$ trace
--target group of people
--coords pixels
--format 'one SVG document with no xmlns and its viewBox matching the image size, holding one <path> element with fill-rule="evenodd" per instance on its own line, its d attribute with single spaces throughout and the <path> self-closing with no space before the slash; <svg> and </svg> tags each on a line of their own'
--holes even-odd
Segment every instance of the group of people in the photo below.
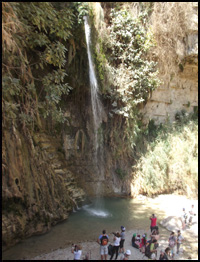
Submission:
<svg viewBox="0 0 200 262">
<path fill-rule="evenodd" d="M 130 255 L 131 255 L 131 251 L 130 250 L 126 250 L 126 253 L 124 249 L 125 233 L 125 227 L 121 226 L 121 233 L 117 232 L 113 232 L 113 237 L 114 245 L 108 245 L 109 241 L 109 237 L 106 233 L 106 230 L 103 230 L 102 233 L 97 240 L 97 242 L 100 246 L 100 250 L 101 260 L 107 260 L 107 256 L 109 253 L 110 257 L 110 260 L 113 260 L 112 259 L 115 254 L 115 260 L 117 260 L 119 252 L 120 253 L 123 255 L 120 258 L 120 260 L 128 260 Z M 74 245 L 74 243 L 72 246 L 72 250 L 71 250 L 74 255 L 74 260 L 80 260 L 82 253 L 82 249 L 81 245 Z M 83 260 L 89 260 L 89 255 L 88 252 Z"/>
<path fill-rule="evenodd" d="M 151 260 L 156 260 L 157 254 L 157 247 L 159 246 L 158 241 L 160 237 L 159 234 L 159 230 L 157 224 L 156 226 L 157 220 L 155 214 L 151 214 L 153 215 L 149 218 L 151 221 L 150 229 L 151 229 L 150 239 L 147 242 L 147 234 L 142 235 L 142 237 L 140 240 L 140 235 L 136 235 L 136 233 L 133 234 L 132 241 L 132 246 L 140 250 L 146 256 Z M 179 253 L 181 244 L 184 239 L 182 235 L 180 230 L 177 231 L 177 235 L 176 237 L 174 232 L 171 232 L 169 239 L 168 238 L 169 245 L 165 250 L 161 249 L 160 254 L 159 260 L 169 260 L 169 258 L 174 258 L 175 252 L 175 247 L 178 255 Z"/>
<path fill-rule="evenodd" d="M 194 209 L 194 205 L 192 205 L 191 208 L 192 209 L 188 212 L 187 213 L 185 208 L 183 208 L 181 218 L 182 224 L 182 228 L 183 230 L 187 227 L 185 226 L 190 226 L 192 224 L 193 218 L 196 214 L 195 215 Z"/>
<path fill-rule="evenodd" d="M 155 259 L 157 255 L 158 240 L 160 236 L 159 235 L 159 230 L 157 224 L 157 218 L 154 213 L 149 219 L 151 220 L 150 230 L 151 230 L 150 238 L 151 239 L 147 240 L 147 235 L 145 232 L 142 236 L 142 238 L 140 238 L 140 235 L 136 235 L 136 233 L 133 234 L 132 241 L 132 246 L 140 250 L 146 256 L 151 259 Z"/>
<path fill-rule="evenodd" d="M 122 255 L 120 259 L 123 260 L 128 260 L 130 255 L 131 255 L 131 251 L 130 250 L 126 250 L 126 253 L 124 249 L 125 235 L 125 227 L 123 226 L 121 226 L 121 233 L 117 232 L 113 232 L 113 239 L 114 243 L 112 246 L 111 243 L 108 247 L 109 238 L 105 230 L 103 230 L 102 235 L 101 234 L 97 240 L 97 241 L 100 245 L 100 248 L 101 260 L 105 259 L 106 261 L 108 253 L 110 256 L 110 260 L 112 260 L 114 255 L 115 255 L 115 259 L 116 261 L 120 252 Z"/>
<path fill-rule="evenodd" d="M 120 260 L 128 260 L 131 254 L 131 250 L 126 250 L 126 252 L 124 248 L 125 236 L 125 227 L 121 225 L 121 232 L 113 232 L 113 245 L 109 244 L 109 237 L 106 233 L 106 230 L 103 230 L 101 235 L 98 237 L 97 242 L 100 246 L 100 250 L 101 260 L 107 260 L 108 253 L 110 256 L 110 260 L 112 260 L 115 254 L 115 260 L 117 260 L 119 253 L 121 253 Z M 159 233 L 159 229 L 157 225 L 157 218 L 154 213 L 149 219 L 151 220 L 150 228 L 151 232 L 149 241 L 147 238 L 147 234 L 145 233 L 141 236 L 134 233 L 132 239 L 132 246 L 138 249 L 146 256 L 151 260 L 157 260 L 157 247 L 159 246 L 158 241 L 160 237 Z M 173 259 L 175 255 L 175 248 L 177 254 L 179 254 L 181 245 L 184 239 L 179 229 L 176 236 L 172 231 L 170 235 L 168 241 L 168 246 L 164 251 L 163 248 L 160 252 L 160 256 L 158 260 L 169 260 L 169 258 Z M 80 245 L 72 246 L 72 253 L 74 253 L 74 260 L 80 260 L 82 253 L 82 248 Z M 191 210 L 189 220 L 192 224 L 192 219 L 194 215 L 194 206 L 193 204 Z M 89 260 L 89 255 L 87 254 L 83 260 Z M 186 223 L 184 214 L 183 216 L 185 224 Z M 185 212 L 185 209 L 182 210 Z"/>
</svg>

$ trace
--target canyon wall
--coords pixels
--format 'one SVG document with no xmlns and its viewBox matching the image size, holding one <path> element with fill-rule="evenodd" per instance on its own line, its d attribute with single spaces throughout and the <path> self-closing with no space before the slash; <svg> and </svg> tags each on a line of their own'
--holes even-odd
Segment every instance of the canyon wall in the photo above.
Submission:
<svg viewBox="0 0 200 262">
<path fill-rule="evenodd" d="M 104 166 L 104 179 L 100 180 L 93 164 L 94 149 L 92 125 L 92 115 L 90 101 L 90 94 L 87 52 L 85 44 L 84 30 L 80 42 L 69 41 L 68 52 L 68 63 L 66 70 L 68 77 L 67 81 L 74 88 L 69 97 L 64 97 L 62 102 L 67 120 L 62 126 L 61 130 L 56 135 L 43 124 L 40 131 L 32 133 L 27 130 L 26 136 L 21 130 L 15 121 L 3 131 L 2 162 L 2 233 L 3 247 L 8 247 L 32 235 L 47 232 L 54 225 L 60 221 L 65 220 L 76 206 L 85 202 L 88 196 L 96 196 L 97 188 L 101 188 L 100 195 L 110 196 L 114 194 L 130 194 L 130 178 L 123 179 L 125 169 L 127 174 L 131 174 L 131 164 L 128 158 L 114 159 L 111 153 L 115 150 L 109 142 L 114 132 L 120 132 L 117 121 L 113 122 L 105 118 L 102 123 L 99 133 L 111 128 L 110 137 L 106 138 L 103 156 L 104 163 L 97 163 Z M 187 30 L 187 37 L 178 42 L 176 52 L 182 62 L 177 65 L 179 69 L 178 73 L 174 75 L 162 76 L 163 84 L 153 92 L 142 111 L 144 118 L 144 122 L 148 123 L 150 119 L 154 119 L 157 124 L 167 121 L 173 121 L 177 112 L 183 109 L 189 113 L 197 109 L 198 103 L 198 22 L 196 6 L 194 4 L 194 15 L 190 17 L 191 21 Z M 108 16 L 103 17 L 107 11 L 97 2 L 94 9 L 96 30 L 103 30 Z M 109 111 L 106 102 L 104 101 L 105 110 Z"/>
<path fill-rule="evenodd" d="M 142 111 L 144 115 L 144 122 L 148 123 L 152 118 L 156 124 L 165 123 L 166 121 L 173 122 L 175 119 L 176 113 L 183 111 L 187 113 L 192 113 L 198 109 L 198 3 L 188 3 L 188 9 L 191 8 L 186 17 L 184 32 L 184 36 L 176 36 L 175 42 L 172 43 L 174 50 L 174 72 L 165 66 L 165 72 L 160 74 L 160 77 L 163 82 L 159 88 L 152 92 L 152 94 Z M 164 56 L 162 60 L 158 62 L 158 68 L 163 68 L 166 60 Z M 168 34 L 170 38 L 170 32 L 164 32 Z M 170 54 L 166 52 L 166 56 L 170 56 Z M 165 30 L 172 30 L 169 28 Z"/>
<path fill-rule="evenodd" d="M 13 125 L 10 130 L 4 130 L 3 135 L 2 158 L 3 159 L 2 166 L 3 170 L 2 175 L 2 240 L 3 248 L 6 248 L 17 243 L 21 240 L 30 236 L 47 232 L 55 224 L 66 219 L 76 206 L 82 204 L 86 199 L 86 193 L 78 185 L 76 176 L 68 170 L 59 139 L 48 135 L 44 132 L 36 133 L 34 135 L 28 134 L 24 137 Z"/>
</svg>

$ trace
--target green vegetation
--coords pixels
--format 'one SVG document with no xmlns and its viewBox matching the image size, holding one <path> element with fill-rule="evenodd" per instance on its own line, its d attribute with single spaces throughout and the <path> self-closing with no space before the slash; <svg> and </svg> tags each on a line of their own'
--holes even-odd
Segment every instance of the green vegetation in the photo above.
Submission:
<svg viewBox="0 0 200 262">
<path fill-rule="evenodd" d="M 6 3 L 5 1 L 2 5 L 3 9 L 2 16 L 2 44 L 3 76 L 2 80 L 3 86 L 3 125 L 10 123 L 16 122 L 22 126 L 23 130 L 26 128 L 32 129 L 41 127 L 41 117 L 47 118 L 49 122 L 60 123 L 66 121 L 60 105 L 61 97 L 69 94 L 72 88 L 68 84 L 66 71 L 67 51 L 66 47 L 69 41 L 73 36 L 74 23 L 76 18 L 75 13 L 78 17 L 79 12 L 77 4 L 70 3 L 40 2 Z M 81 11 L 83 14 L 83 7 Z"/>
<path fill-rule="evenodd" d="M 121 6 L 121 11 L 117 4 L 115 9 L 111 9 L 110 18 L 110 25 L 107 29 L 107 32 L 100 35 L 97 42 L 96 61 L 98 71 L 101 84 L 101 90 L 105 99 L 110 101 L 110 108 L 109 115 L 112 128 L 115 128 L 115 121 L 117 121 L 118 130 L 117 133 L 111 130 L 110 131 L 110 138 L 112 145 L 114 148 L 114 154 L 118 157 L 124 153 L 130 155 L 136 144 L 137 137 L 142 130 L 141 116 L 139 113 L 139 107 L 146 103 L 150 93 L 161 84 L 157 76 L 156 62 L 147 60 L 148 52 L 155 44 L 151 31 L 146 28 L 147 16 L 147 12 L 142 12 L 138 18 L 133 18 L 129 11 Z"/>
<path fill-rule="evenodd" d="M 121 169 L 122 168 L 117 168 L 115 171 L 117 175 L 120 179 L 121 180 L 123 181 L 126 177 L 128 174 L 126 171 Z"/>
<path fill-rule="evenodd" d="M 168 124 L 154 129 L 154 132 L 150 132 L 153 139 L 148 144 L 146 153 L 143 153 L 134 168 L 134 179 L 133 184 L 137 185 L 139 192 L 149 195 L 159 194 L 165 192 L 169 193 L 176 191 L 192 196 L 197 196 L 198 188 L 198 125 L 197 118 L 193 119 L 195 115 L 191 115 L 180 118 L 173 124 Z M 176 115 L 182 115 L 182 112 Z"/>
<path fill-rule="evenodd" d="M 163 61 L 169 69 L 172 62 L 176 61 L 176 68 L 183 72 L 184 68 L 184 61 L 177 61 L 174 54 L 177 37 L 185 37 L 186 8 L 181 3 L 140 3 L 140 13 L 133 17 L 133 5 L 127 2 L 111 3 L 107 2 L 108 9 L 106 13 L 107 28 L 99 32 L 93 31 L 95 62 L 100 84 L 103 101 L 108 118 L 99 129 L 99 135 L 100 143 L 104 143 L 118 167 L 115 172 L 122 181 L 128 175 L 121 167 L 125 161 L 130 163 L 133 159 L 139 161 L 134 172 L 139 175 L 141 182 L 141 191 L 147 194 L 153 194 L 174 189 L 188 190 L 187 181 L 189 177 L 194 181 L 194 191 L 196 190 L 197 180 L 197 172 L 195 168 L 197 163 L 197 123 L 195 119 L 199 108 L 195 107 L 194 115 L 188 121 L 185 110 L 175 114 L 176 125 L 155 127 L 154 121 L 150 121 L 147 129 L 143 126 L 142 117 L 139 111 L 147 101 L 152 91 L 161 84 L 158 78 L 157 63 L 148 53 L 157 45 L 157 59 Z M 88 2 L 2 2 L 2 95 L 2 118 L 3 128 L 8 128 L 14 124 L 18 125 L 19 129 L 26 132 L 27 128 L 33 132 L 40 130 L 45 118 L 48 127 L 61 133 L 63 122 L 68 123 L 63 111 L 66 106 L 65 99 L 70 96 L 73 87 L 78 86 L 73 97 L 73 100 L 79 91 L 80 100 L 87 100 L 87 91 L 81 87 L 85 85 L 82 80 L 88 77 L 87 67 L 83 60 L 87 59 L 83 25 L 83 17 L 89 14 L 91 22 L 94 16 L 91 6 Z M 76 131 L 75 144 L 83 151 L 87 138 L 84 133 L 88 127 L 81 126 L 84 130 Z M 153 4 L 154 8 L 152 28 L 147 27 L 148 14 L 152 11 Z M 167 71 L 163 66 L 162 71 L 170 76 L 171 80 L 176 76 L 176 71 L 171 70 Z M 170 20 L 170 29 L 165 30 L 166 24 L 164 20 Z M 171 8 L 175 8 L 177 16 L 172 15 Z M 76 61 L 71 63 L 75 55 L 77 51 Z M 147 153 L 143 152 L 148 143 Z M 85 103 L 77 102 L 81 107 Z M 186 106 L 191 107 L 189 100 Z M 169 100 L 173 105 L 176 101 Z M 67 53 L 69 45 L 71 52 Z M 157 32 L 153 35 L 152 31 Z M 68 76 L 66 72 L 72 76 Z"/>
</svg>

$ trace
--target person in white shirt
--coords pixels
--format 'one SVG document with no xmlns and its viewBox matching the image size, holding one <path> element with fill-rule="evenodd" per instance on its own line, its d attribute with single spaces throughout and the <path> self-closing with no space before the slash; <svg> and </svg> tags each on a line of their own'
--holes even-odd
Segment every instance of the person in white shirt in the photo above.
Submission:
<svg viewBox="0 0 200 262">
<path fill-rule="evenodd" d="M 111 257 L 110 259 L 111 261 L 113 257 L 116 252 L 116 255 L 115 260 L 117 260 L 119 250 L 121 237 L 120 238 L 120 234 L 118 231 L 117 233 L 113 233 L 114 235 L 114 240 L 113 238 L 114 244 Z"/>
<path fill-rule="evenodd" d="M 72 245 L 72 250 L 71 251 L 74 255 L 74 260 L 80 260 L 82 253 L 82 247 L 79 245 L 74 245 L 76 246 Z"/>
<path fill-rule="evenodd" d="M 177 239 L 177 254 L 179 254 L 180 245 L 181 245 L 183 240 L 184 240 L 183 236 L 181 234 L 180 230 L 176 231 L 178 232 Z"/>
</svg>

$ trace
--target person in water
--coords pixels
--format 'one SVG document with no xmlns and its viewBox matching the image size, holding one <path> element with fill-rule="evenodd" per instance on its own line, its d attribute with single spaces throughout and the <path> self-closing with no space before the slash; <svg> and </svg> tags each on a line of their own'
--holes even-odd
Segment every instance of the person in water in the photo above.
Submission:
<svg viewBox="0 0 200 262">
<path fill-rule="evenodd" d="M 106 235 L 106 230 L 103 230 L 102 233 L 97 240 L 97 241 L 100 245 L 100 251 L 101 259 L 102 261 L 105 257 L 105 260 L 107 260 L 108 250 L 108 244 L 109 238 L 107 234 Z"/>
</svg>

